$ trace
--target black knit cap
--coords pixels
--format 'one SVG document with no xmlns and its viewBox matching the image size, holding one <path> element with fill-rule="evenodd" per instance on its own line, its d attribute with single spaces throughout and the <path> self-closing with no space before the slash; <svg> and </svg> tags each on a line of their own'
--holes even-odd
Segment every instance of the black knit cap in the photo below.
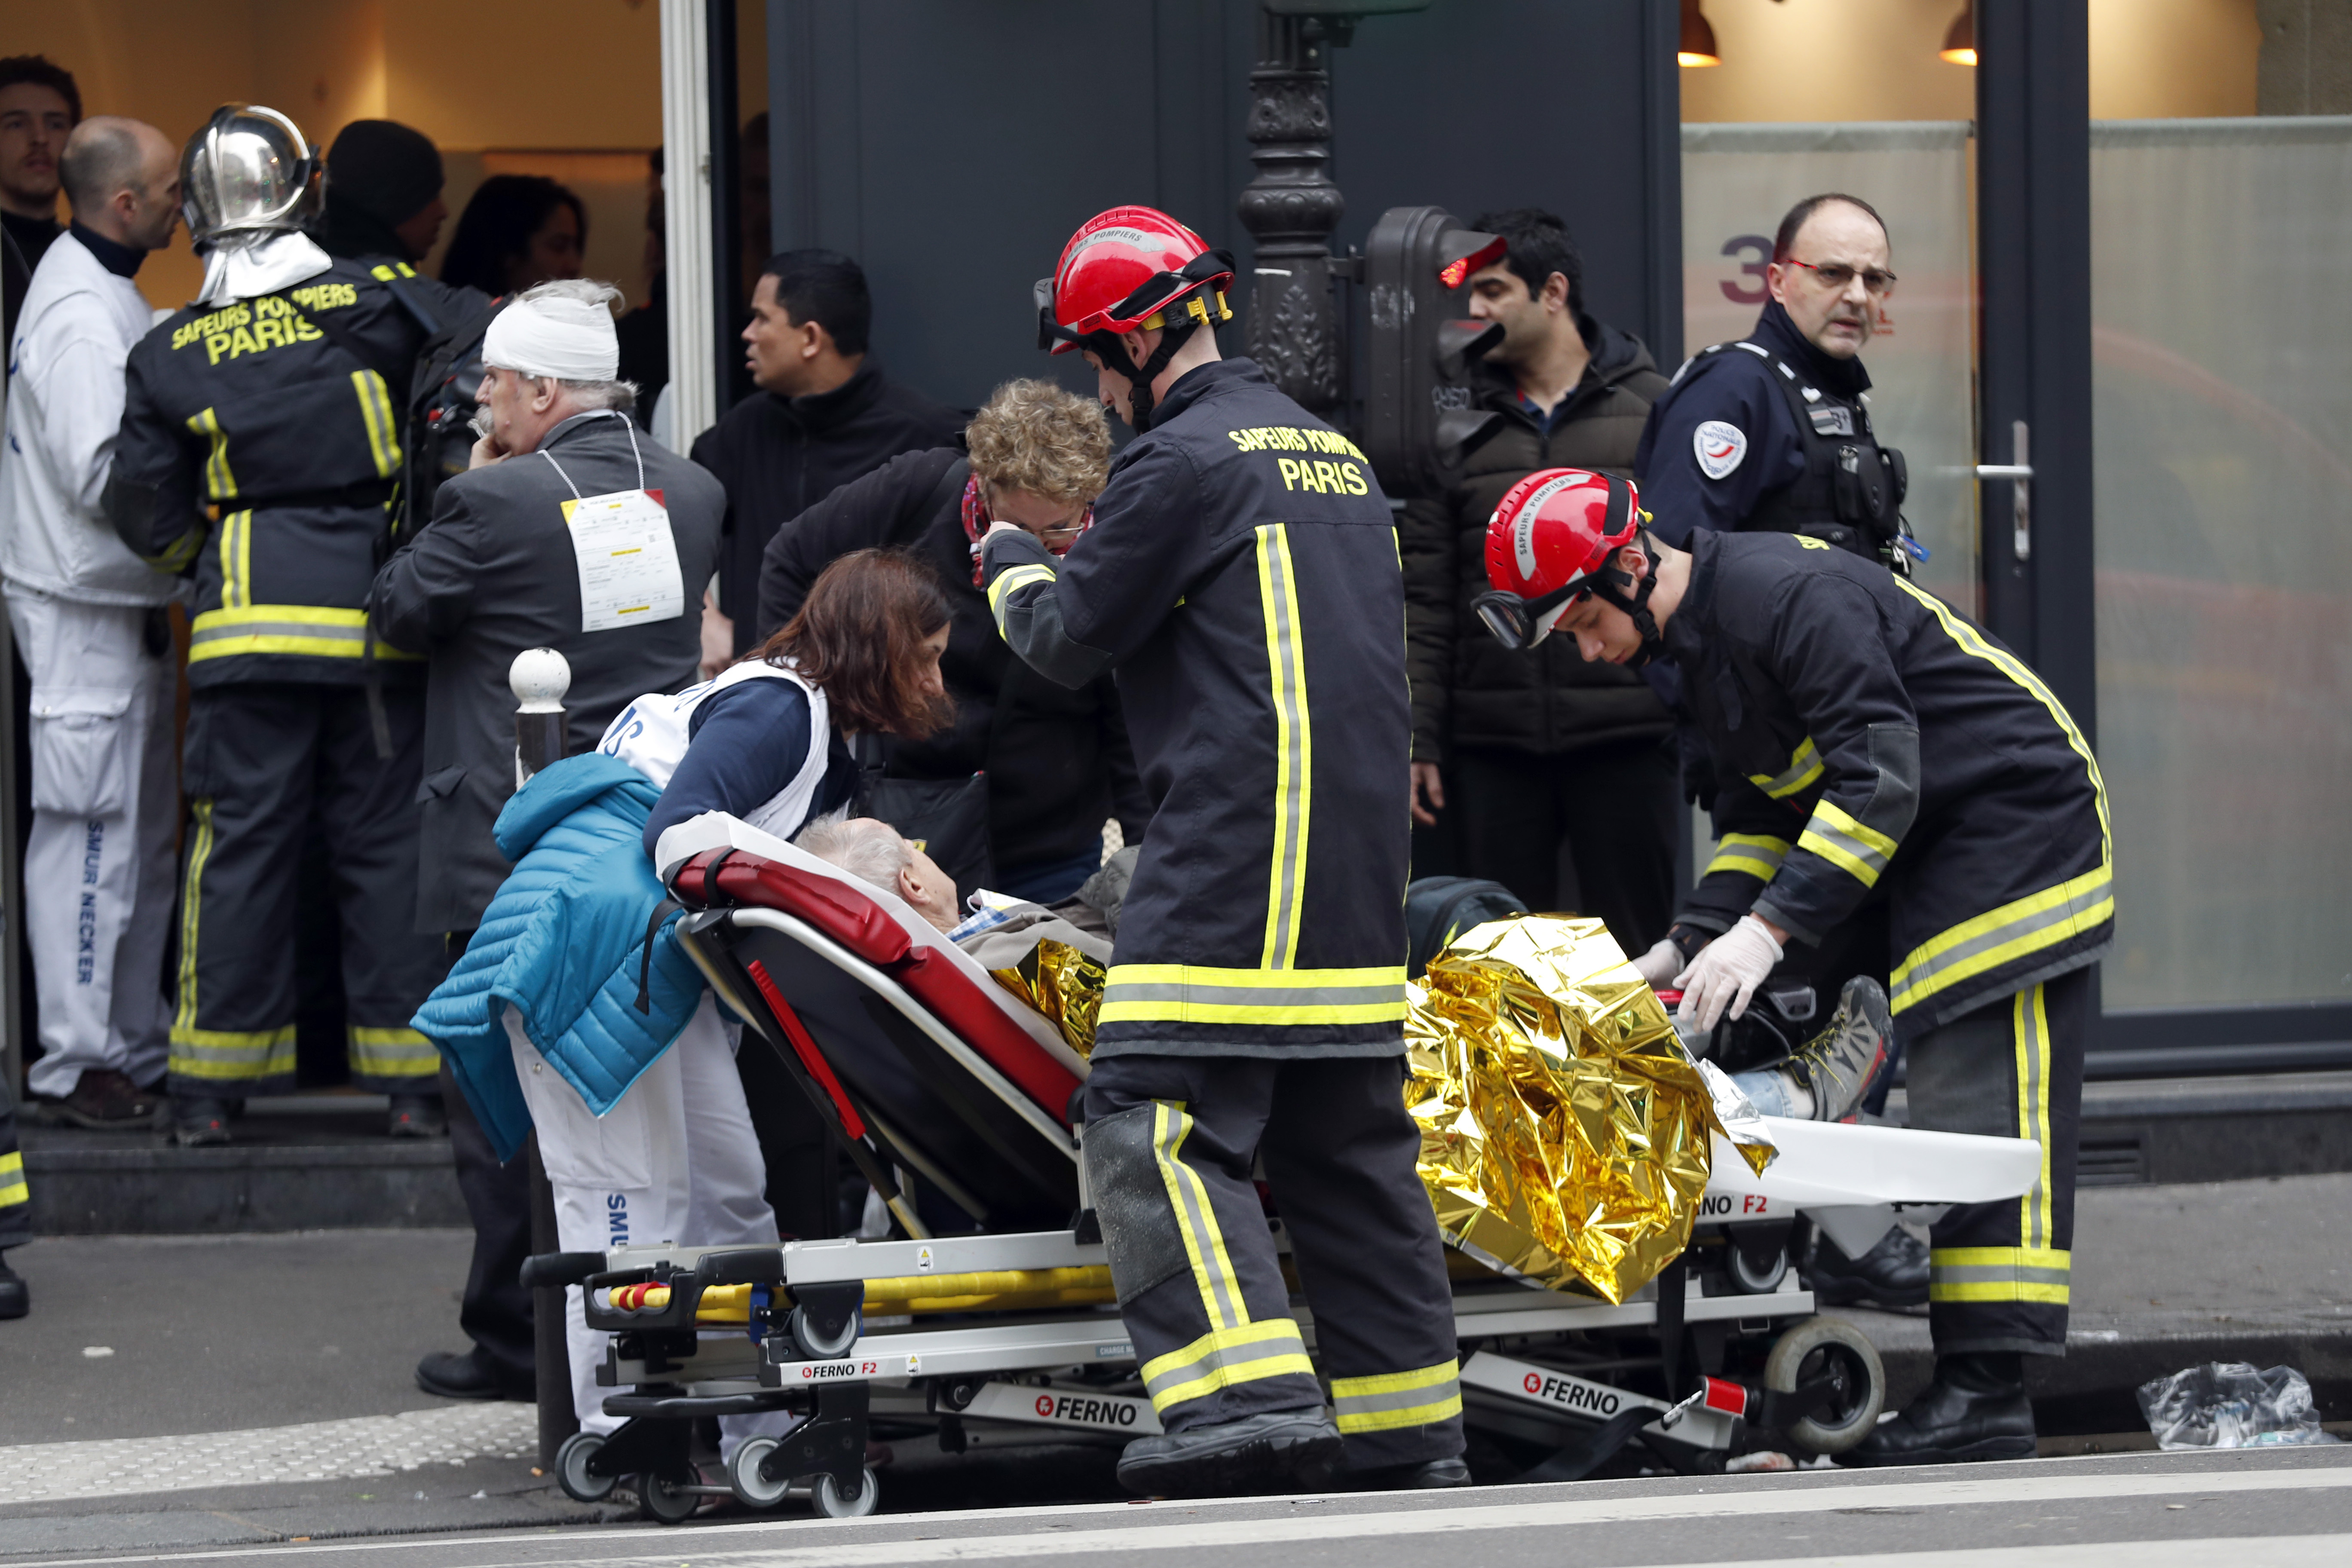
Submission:
<svg viewBox="0 0 2352 1568">
<path fill-rule="evenodd" d="M 360 120 L 348 124 L 337 137 L 327 157 L 329 200 L 348 203 L 389 226 L 397 226 L 420 212 L 442 191 L 445 179 L 441 156 L 431 140 L 410 127 L 386 120 Z"/>
</svg>

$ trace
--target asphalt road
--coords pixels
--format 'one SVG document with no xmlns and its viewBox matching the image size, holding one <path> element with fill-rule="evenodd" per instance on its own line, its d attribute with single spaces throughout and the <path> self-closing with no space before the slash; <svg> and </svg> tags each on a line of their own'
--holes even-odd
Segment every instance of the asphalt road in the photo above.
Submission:
<svg viewBox="0 0 2352 1568">
<path fill-rule="evenodd" d="M 1437 1496 L 1397 1493 L 975 1510 L 834 1522 L 802 1516 L 668 1531 L 645 1526 L 86 1556 L 73 1561 L 112 1563 L 265 1563 L 299 1568 L 528 1568 L 558 1563 L 662 1568 L 880 1568 L 893 1563 L 1018 1563 L 1171 1552 L 1139 1563 L 1211 1560 L 1223 1568 L 1298 1568 L 1334 1563 L 1355 1568 L 1494 1568 L 1738 1563 L 1748 1566 L 1885 1563 L 1898 1568 L 2241 1568 L 2352 1563 L 2352 1446 L 2331 1448 L 2035 1461 L 1991 1467 L 1495 1488 Z"/>
</svg>

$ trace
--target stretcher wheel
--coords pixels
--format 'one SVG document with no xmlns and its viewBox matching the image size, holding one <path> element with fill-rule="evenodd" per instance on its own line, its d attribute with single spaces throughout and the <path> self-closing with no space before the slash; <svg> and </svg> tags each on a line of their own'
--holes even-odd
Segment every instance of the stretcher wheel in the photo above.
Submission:
<svg viewBox="0 0 2352 1568">
<path fill-rule="evenodd" d="M 1814 1317 L 1797 1323 L 1777 1339 L 1767 1357 L 1764 1380 L 1769 1390 L 1785 1394 L 1796 1392 L 1802 1384 L 1827 1377 L 1833 1387 L 1828 1402 L 1787 1428 L 1791 1443 L 1817 1454 L 1837 1454 L 1854 1447 L 1874 1429 L 1884 1405 L 1885 1387 L 1885 1369 L 1875 1347 L 1857 1328 L 1840 1320 Z"/>
<path fill-rule="evenodd" d="M 561 1488 L 571 1499 L 583 1503 L 595 1503 L 607 1498 L 615 1487 L 617 1477 L 591 1475 L 586 1468 L 587 1462 L 604 1446 L 604 1436 L 583 1430 L 572 1435 L 560 1446 L 555 1460 L 555 1474 Z"/>
<path fill-rule="evenodd" d="M 649 1472 L 636 1477 L 641 1513 L 646 1519 L 667 1525 L 677 1525 L 684 1522 L 697 1511 L 702 1499 L 698 1495 L 685 1489 L 688 1484 Z"/>
<path fill-rule="evenodd" d="M 772 1508 L 782 1500 L 789 1488 L 789 1479 L 763 1480 L 760 1469 L 761 1461 L 781 1446 L 777 1437 L 762 1436 L 746 1439 L 736 1447 L 727 1465 L 729 1485 L 737 1500 L 749 1509 L 762 1510 Z"/>
<path fill-rule="evenodd" d="M 852 1309 L 835 1334 L 820 1336 L 803 1307 L 795 1304 L 787 1319 L 787 1331 L 791 1341 L 805 1360 L 813 1361 L 836 1360 L 845 1356 L 862 1333 L 862 1310 Z"/>
<path fill-rule="evenodd" d="M 835 1519 L 861 1518 L 874 1513 L 878 1506 L 879 1484 L 874 1470 L 869 1467 L 863 1471 L 861 1489 L 855 1499 L 844 1499 L 831 1473 L 822 1474 L 817 1478 L 813 1501 L 817 1512 L 824 1517 Z"/>
</svg>

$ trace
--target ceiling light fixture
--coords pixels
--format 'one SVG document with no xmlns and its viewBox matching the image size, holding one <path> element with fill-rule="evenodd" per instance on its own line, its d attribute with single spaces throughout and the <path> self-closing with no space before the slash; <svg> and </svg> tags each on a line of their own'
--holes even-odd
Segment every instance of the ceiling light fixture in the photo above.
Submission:
<svg viewBox="0 0 2352 1568">
<path fill-rule="evenodd" d="M 1700 0 L 1681 0 L 1677 65 L 1683 68 L 1714 67 L 1721 63 L 1714 31 L 1701 10 Z"/>
<path fill-rule="evenodd" d="M 1971 3 L 1966 5 L 1951 24 L 1938 57 L 1948 62 L 1969 67 L 1978 65 L 1978 55 L 1973 34 L 1973 7 Z"/>
</svg>

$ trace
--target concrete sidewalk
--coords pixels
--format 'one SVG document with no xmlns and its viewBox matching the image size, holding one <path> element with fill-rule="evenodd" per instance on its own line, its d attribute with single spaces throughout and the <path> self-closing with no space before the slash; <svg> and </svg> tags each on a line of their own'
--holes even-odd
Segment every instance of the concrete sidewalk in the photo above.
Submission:
<svg viewBox="0 0 2352 1568">
<path fill-rule="evenodd" d="M 471 1238 L 462 1231 L 409 1229 L 201 1237 L 45 1238 L 10 1255 L 34 1289 L 33 1316 L 0 1325 L 0 1555 L 581 1522 L 634 1517 L 626 1507 L 579 1508 L 532 1470 L 529 1406 L 451 1405 L 416 1391 L 411 1369 L 423 1352 L 461 1345 L 455 1317 Z M 2314 1381 L 2326 1420 L 2352 1418 L 2352 1173 L 2200 1185 L 2090 1188 L 2079 1199 L 2071 1354 L 2033 1367 L 2045 1435 L 2142 1431 L 2131 1389 L 2148 1377 L 2217 1358 L 2297 1365 Z M 949 1457 L 917 1438 L 883 1474 L 886 1510 L 1116 1498 L 1109 1451 L 1066 1446 L 985 1447 Z M 1897 1402 L 1926 1378 L 1929 1361 L 1925 1317 L 1846 1311 L 1885 1348 Z"/>
</svg>

